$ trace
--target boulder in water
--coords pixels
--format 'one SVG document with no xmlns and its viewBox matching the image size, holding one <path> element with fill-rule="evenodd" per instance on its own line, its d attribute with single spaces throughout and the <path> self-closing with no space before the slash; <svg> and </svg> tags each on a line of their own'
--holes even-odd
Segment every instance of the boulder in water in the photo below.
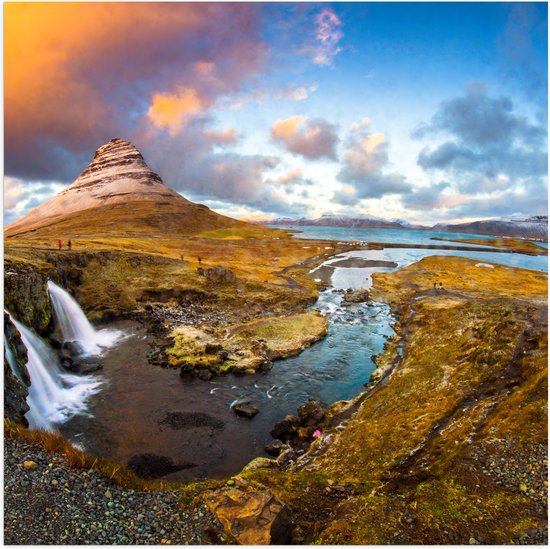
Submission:
<svg viewBox="0 0 550 549">
<path fill-rule="evenodd" d="M 232 409 L 239 416 L 251 418 L 255 416 L 258 412 L 258 409 L 246 403 L 240 403 L 234 405 Z"/>
<path fill-rule="evenodd" d="M 74 357 L 82 355 L 85 351 L 82 345 L 77 341 L 67 341 L 63 343 L 62 350 L 66 356 Z"/>
<path fill-rule="evenodd" d="M 344 296 L 343 301 L 347 303 L 364 303 L 369 301 L 370 297 L 369 291 L 365 289 L 350 290 L 351 289 L 346 292 Z"/>
</svg>

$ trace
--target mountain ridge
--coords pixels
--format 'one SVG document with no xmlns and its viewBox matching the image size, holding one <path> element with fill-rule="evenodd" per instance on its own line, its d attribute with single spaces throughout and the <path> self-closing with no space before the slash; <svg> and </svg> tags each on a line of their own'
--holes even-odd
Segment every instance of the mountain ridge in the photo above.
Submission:
<svg viewBox="0 0 550 549">
<path fill-rule="evenodd" d="M 515 237 L 544 241 L 548 241 L 548 216 L 513 217 L 500 219 L 489 219 L 465 223 L 439 223 L 432 226 L 416 225 L 400 219 L 385 220 L 379 217 L 366 215 L 354 217 L 326 214 L 316 219 L 283 217 L 267 221 L 256 221 L 256 223 L 277 226 L 293 225 L 298 226 L 327 226 L 361 228 L 392 228 L 399 229 L 440 231 Z"/>
</svg>

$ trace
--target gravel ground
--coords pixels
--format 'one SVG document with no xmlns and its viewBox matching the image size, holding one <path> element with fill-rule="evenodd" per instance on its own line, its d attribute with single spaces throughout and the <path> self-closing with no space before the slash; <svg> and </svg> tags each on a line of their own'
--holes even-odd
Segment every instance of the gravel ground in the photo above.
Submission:
<svg viewBox="0 0 550 549">
<path fill-rule="evenodd" d="M 494 442 L 487 441 L 483 442 L 479 449 L 473 449 L 471 453 L 477 469 L 481 466 L 481 472 L 491 478 L 497 486 L 510 490 L 511 494 L 517 493 L 531 499 L 533 512 L 540 517 L 547 517 L 548 507 L 548 449 L 545 445 L 524 443 L 520 445 L 516 442 L 499 440 Z M 528 545 L 548 545 L 548 532 L 547 520 L 544 528 L 531 528 L 525 533 L 512 539 L 515 544 Z"/>
<path fill-rule="evenodd" d="M 221 529 L 206 507 L 202 505 L 184 509 L 178 504 L 179 498 L 176 490 L 145 492 L 120 488 L 94 470 L 67 469 L 62 456 L 46 452 L 37 445 L 15 439 L 6 439 L 4 461 L 4 544 L 69 544 L 73 545 L 94 544 L 197 544 L 224 543 L 223 538 L 216 538 Z M 36 467 L 32 469 L 25 468 L 24 461 L 36 462 Z"/>
</svg>

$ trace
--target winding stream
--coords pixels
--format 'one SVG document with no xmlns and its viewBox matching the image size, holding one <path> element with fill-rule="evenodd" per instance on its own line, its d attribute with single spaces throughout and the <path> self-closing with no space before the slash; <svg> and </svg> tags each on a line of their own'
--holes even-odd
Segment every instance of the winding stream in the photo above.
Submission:
<svg viewBox="0 0 550 549">
<path fill-rule="evenodd" d="M 360 304 L 344 304 L 341 289 L 370 287 L 372 272 L 399 269 L 428 255 L 462 255 L 488 263 L 501 263 L 547 271 L 547 258 L 495 253 L 393 248 L 384 250 L 352 251 L 334 257 L 324 263 L 331 285 L 321 293 L 315 307 L 329 318 L 329 332 L 326 338 L 294 357 L 275 362 L 271 372 L 240 377 L 230 375 L 216 378 L 209 382 L 181 380 L 177 370 L 152 367 L 146 361 L 152 338 L 137 322 L 110 323 L 109 328 L 125 333 L 127 337 L 103 354 L 104 369 L 94 376 L 103 383 L 101 391 L 90 397 L 88 414 L 74 416 L 58 427 L 62 433 L 88 451 L 124 464 L 141 459 L 155 459 L 166 465 L 164 479 L 185 481 L 198 478 L 217 478 L 235 473 L 256 456 L 265 456 L 263 448 L 271 440 L 270 431 L 276 423 L 310 399 L 323 401 L 327 404 L 354 397 L 361 392 L 375 367 L 371 357 L 382 352 L 386 339 L 393 334 L 392 319 L 388 306 L 380 303 Z M 233 402 L 247 400 L 261 411 L 251 420 L 235 416 L 230 407 Z M 357 267 L 353 265 L 370 265 L 364 261 L 391 262 L 395 265 L 381 263 L 377 266 Z"/>
</svg>

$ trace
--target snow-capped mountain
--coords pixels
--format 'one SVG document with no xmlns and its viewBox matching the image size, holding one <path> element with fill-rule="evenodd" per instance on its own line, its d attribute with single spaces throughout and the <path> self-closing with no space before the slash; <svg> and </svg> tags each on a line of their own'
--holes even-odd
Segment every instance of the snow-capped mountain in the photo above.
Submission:
<svg viewBox="0 0 550 549">
<path fill-rule="evenodd" d="M 341 215 L 325 214 L 318 218 L 314 219 L 300 218 L 296 219 L 286 218 L 279 218 L 266 222 L 270 225 L 283 226 L 287 225 L 304 226 L 333 226 L 367 228 L 396 228 L 400 229 L 407 228 L 421 228 L 420 226 L 416 226 L 401 220 L 387 220 L 377 216 L 365 215 L 354 217 Z"/>
<path fill-rule="evenodd" d="M 510 218 L 493 219 L 457 224 L 439 224 L 434 227 L 434 230 L 453 232 L 474 233 L 499 236 L 517 237 L 526 239 L 548 241 L 548 216 L 542 216 L 520 217 L 515 216 Z"/>
</svg>

